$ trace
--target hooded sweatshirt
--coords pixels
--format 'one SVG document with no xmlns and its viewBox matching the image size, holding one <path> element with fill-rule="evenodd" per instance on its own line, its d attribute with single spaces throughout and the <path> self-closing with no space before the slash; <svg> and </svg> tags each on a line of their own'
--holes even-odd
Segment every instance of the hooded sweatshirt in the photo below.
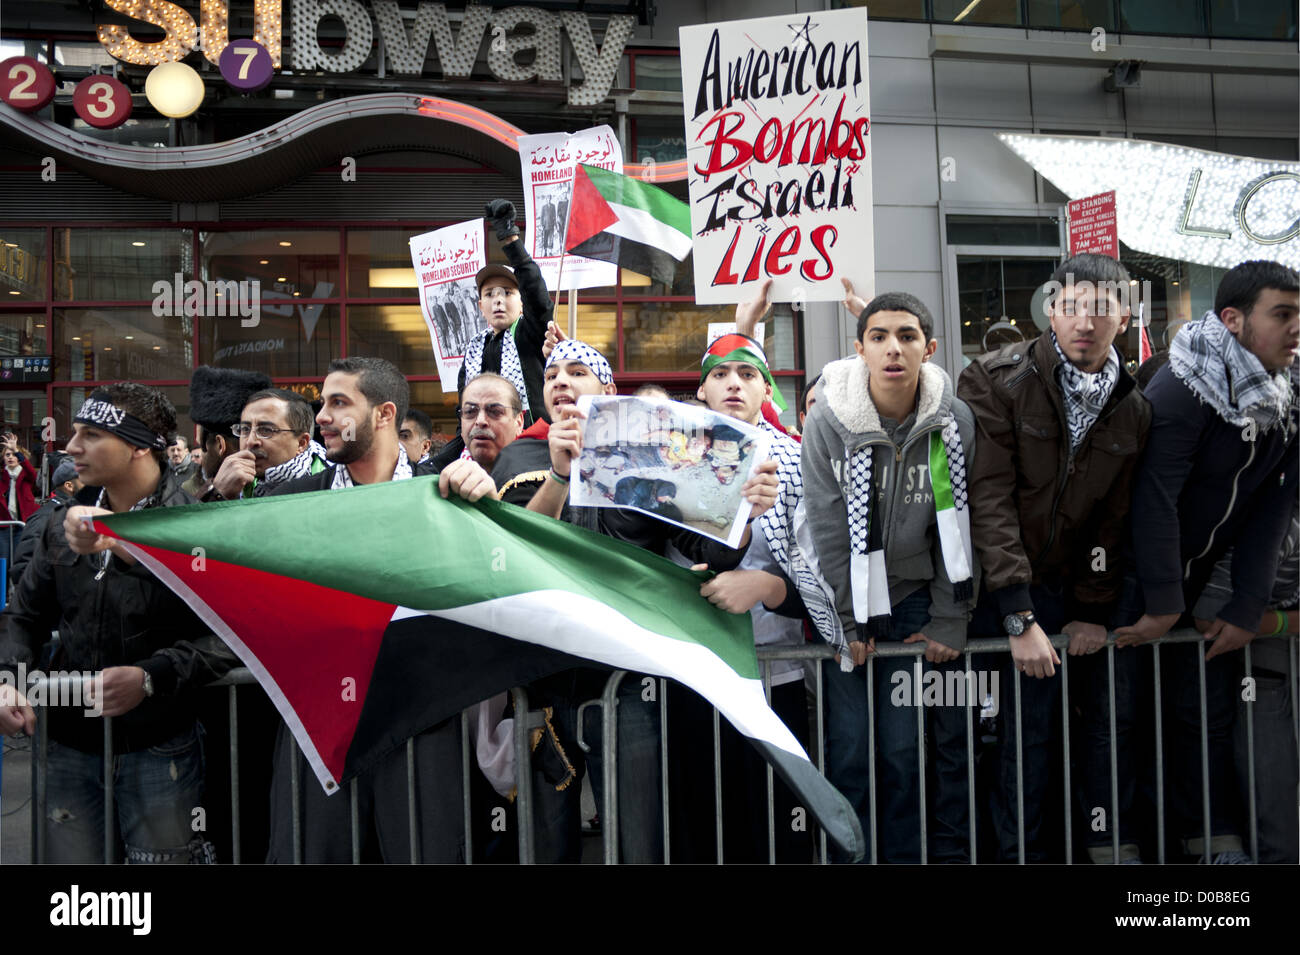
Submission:
<svg viewBox="0 0 1300 955">
<path fill-rule="evenodd" d="M 931 595 L 930 622 L 923 631 L 929 638 L 960 651 L 965 645 L 967 622 L 976 600 L 956 601 L 944 565 L 929 472 L 929 436 L 955 416 L 968 466 L 974 455 L 975 423 L 967 405 L 955 396 L 950 378 L 933 362 L 921 366 L 916 410 L 889 435 L 869 394 L 867 364 L 856 356 L 827 364 L 818 387 L 818 400 L 806 420 L 801 459 L 806 514 L 822 574 L 834 591 L 837 609 L 847 635 L 858 629 L 854 619 L 850 569 L 850 543 L 846 499 L 850 455 L 864 445 L 872 445 L 873 490 L 879 503 L 872 508 L 872 520 L 883 520 L 883 539 L 891 607 L 925 586 Z M 976 587 L 978 592 L 978 567 L 972 563 Z"/>
</svg>

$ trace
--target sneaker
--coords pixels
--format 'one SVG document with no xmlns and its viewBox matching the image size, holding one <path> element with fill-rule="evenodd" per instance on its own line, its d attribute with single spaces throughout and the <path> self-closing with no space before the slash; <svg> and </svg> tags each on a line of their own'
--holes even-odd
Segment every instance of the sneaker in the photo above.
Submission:
<svg viewBox="0 0 1300 955">
<path fill-rule="evenodd" d="M 1216 853 L 1210 861 L 1210 864 L 1217 865 L 1247 865 L 1254 864 L 1250 856 L 1242 851 L 1233 850 Z"/>
</svg>

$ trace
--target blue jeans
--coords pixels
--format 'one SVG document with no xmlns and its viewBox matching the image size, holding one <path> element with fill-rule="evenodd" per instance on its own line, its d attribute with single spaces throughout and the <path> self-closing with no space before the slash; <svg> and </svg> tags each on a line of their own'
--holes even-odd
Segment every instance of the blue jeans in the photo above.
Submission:
<svg viewBox="0 0 1300 955">
<path fill-rule="evenodd" d="M 1166 771 L 1169 819 L 1186 852 L 1194 856 L 1202 854 L 1205 832 L 1201 786 L 1201 719 L 1199 658 L 1207 649 L 1199 644 L 1177 644 L 1161 647 L 1162 700 L 1166 719 Z M 1233 776 L 1233 729 L 1237 710 L 1243 654 L 1234 652 L 1205 662 L 1207 748 L 1209 757 L 1210 853 L 1242 847 L 1241 809 Z M 1121 845 L 1137 842 L 1136 834 L 1126 828 L 1125 817 L 1132 818 L 1133 797 L 1136 787 L 1130 740 L 1136 731 L 1137 699 L 1146 648 L 1116 650 L 1116 739 Z M 1110 807 L 1110 741 L 1105 660 L 1087 711 L 1088 747 L 1085 777 L 1085 806 Z M 1135 577 L 1127 578 L 1116 619 L 1122 626 L 1134 622 L 1144 613 L 1141 592 Z M 1112 844 L 1108 833 L 1090 833 L 1090 843 Z"/>
<path fill-rule="evenodd" d="M 589 670 L 575 670 L 553 676 L 537 686 L 529 706 L 552 706 L 552 725 L 578 776 L 560 792 L 534 767 L 534 828 L 536 860 L 540 863 L 575 863 L 581 861 L 580 780 L 586 765 L 602 827 L 610 824 L 604 813 L 603 717 L 599 705 L 588 707 L 583 714 L 582 738 L 591 751 L 583 755 L 578 746 L 578 708 L 587 700 L 598 699 L 608 673 L 595 674 Z M 618 831 L 619 861 L 627 863 L 661 863 L 663 856 L 661 745 L 658 679 L 629 671 L 621 681 L 617 699 Z M 652 678 L 652 693 L 642 682 Z"/>
<path fill-rule="evenodd" d="M 999 679 L 1000 691 L 998 718 L 1000 745 L 997 769 L 997 782 L 992 800 L 992 818 L 997 839 L 999 861 L 1014 862 L 1019 858 L 1018 789 L 1023 793 L 1025 849 L 1025 862 L 1047 862 L 1047 851 L 1040 834 L 1047 793 L 1053 774 L 1053 719 L 1060 706 L 1061 668 L 1049 679 L 1026 678 L 1015 669 L 1009 653 L 1001 655 Z M 1037 622 L 1047 635 L 1058 634 L 1066 623 L 1061 590 L 1035 585 L 1029 589 Z M 983 592 L 970 629 L 971 637 L 1006 637 L 994 601 Z M 1020 706 L 1021 771 L 1018 788 L 1016 703 L 1017 679 L 1019 684 Z"/>
<path fill-rule="evenodd" d="M 918 710 L 916 706 L 894 705 L 891 699 L 899 686 L 914 682 L 916 657 L 877 658 L 874 663 L 875 729 L 877 811 L 880 824 L 877 828 L 877 857 L 884 863 L 920 862 L 920 799 L 918 745 Z M 870 757 L 868 731 L 867 665 L 845 673 L 834 660 L 823 661 L 826 716 L 826 776 L 856 809 L 865 836 L 870 833 Z M 923 629 L 929 618 L 929 588 L 921 588 L 892 608 L 892 629 L 889 640 L 898 642 Z M 964 726 L 962 722 L 961 812 L 964 821 L 966 802 L 964 767 Z M 965 826 L 963 821 L 943 827 L 947 833 Z M 952 760 L 945 761 L 944 771 L 952 772 Z M 914 697 L 921 687 L 912 686 Z"/>
<path fill-rule="evenodd" d="M 114 759 L 114 804 L 116 811 L 116 839 L 124 848 L 127 863 L 185 864 L 212 861 L 210 847 L 202 832 L 193 828 L 202 815 L 193 811 L 202 807 L 204 759 L 201 727 L 196 723 L 191 729 L 166 742 L 142 751 L 117 755 Z M 52 864 L 104 862 L 104 762 L 102 753 L 86 753 L 50 740 L 48 752 L 48 802 L 46 860 Z"/>
</svg>

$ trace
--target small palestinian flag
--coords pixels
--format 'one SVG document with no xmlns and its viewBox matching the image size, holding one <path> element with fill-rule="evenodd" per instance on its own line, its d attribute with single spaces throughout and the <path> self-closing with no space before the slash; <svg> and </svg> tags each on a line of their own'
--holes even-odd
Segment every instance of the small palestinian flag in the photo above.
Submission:
<svg viewBox="0 0 1300 955">
<path fill-rule="evenodd" d="M 276 705 L 327 793 L 362 772 L 412 736 L 501 691 L 589 661 L 674 678 L 707 698 L 755 745 L 839 846 L 860 856 L 863 836 L 851 806 L 817 771 L 790 732 L 765 702 L 749 616 L 723 613 L 698 594 L 702 577 L 634 546 L 507 504 L 441 499 L 434 476 L 330 491 L 125 513 L 98 520 L 99 531 L 117 538 L 163 582 L 182 596 L 244 662 Z"/>
<path fill-rule="evenodd" d="M 683 260 L 692 250 L 689 206 L 657 187 L 595 166 L 578 165 L 575 170 L 573 195 L 565 246 L 565 252 L 615 264 L 664 284 L 672 285 L 676 263 Z"/>
</svg>

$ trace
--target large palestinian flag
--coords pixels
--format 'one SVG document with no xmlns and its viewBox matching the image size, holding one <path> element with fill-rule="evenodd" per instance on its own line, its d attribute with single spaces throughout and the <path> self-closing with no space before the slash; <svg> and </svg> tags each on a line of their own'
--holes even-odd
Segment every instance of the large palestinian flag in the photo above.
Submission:
<svg viewBox="0 0 1300 955">
<path fill-rule="evenodd" d="M 565 245 L 565 252 L 613 263 L 664 284 L 672 284 L 676 265 L 691 252 L 692 246 L 689 206 L 655 186 L 594 166 L 578 165 L 575 169 L 572 199 Z"/>
<path fill-rule="evenodd" d="M 413 735 L 500 691 L 587 661 L 674 678 L 699 692 L 753 742 L 824 827 L 829 838 L 850 853 L 861 853 L 862 834 L 853 809 L 812 765 L 794 737 L 764 701 L 748 614 L 724 614 L 698 595 L 702 577 L 638 548 L 507 504 L 441 499 L 434 476 L 332 491 L 125 513 L 99 519 L 100 532 L 122 539 L 130 551 L 176 592 L 238 653 L 276 705 L 326 791 L 366 769 Z"/>
</svg>

